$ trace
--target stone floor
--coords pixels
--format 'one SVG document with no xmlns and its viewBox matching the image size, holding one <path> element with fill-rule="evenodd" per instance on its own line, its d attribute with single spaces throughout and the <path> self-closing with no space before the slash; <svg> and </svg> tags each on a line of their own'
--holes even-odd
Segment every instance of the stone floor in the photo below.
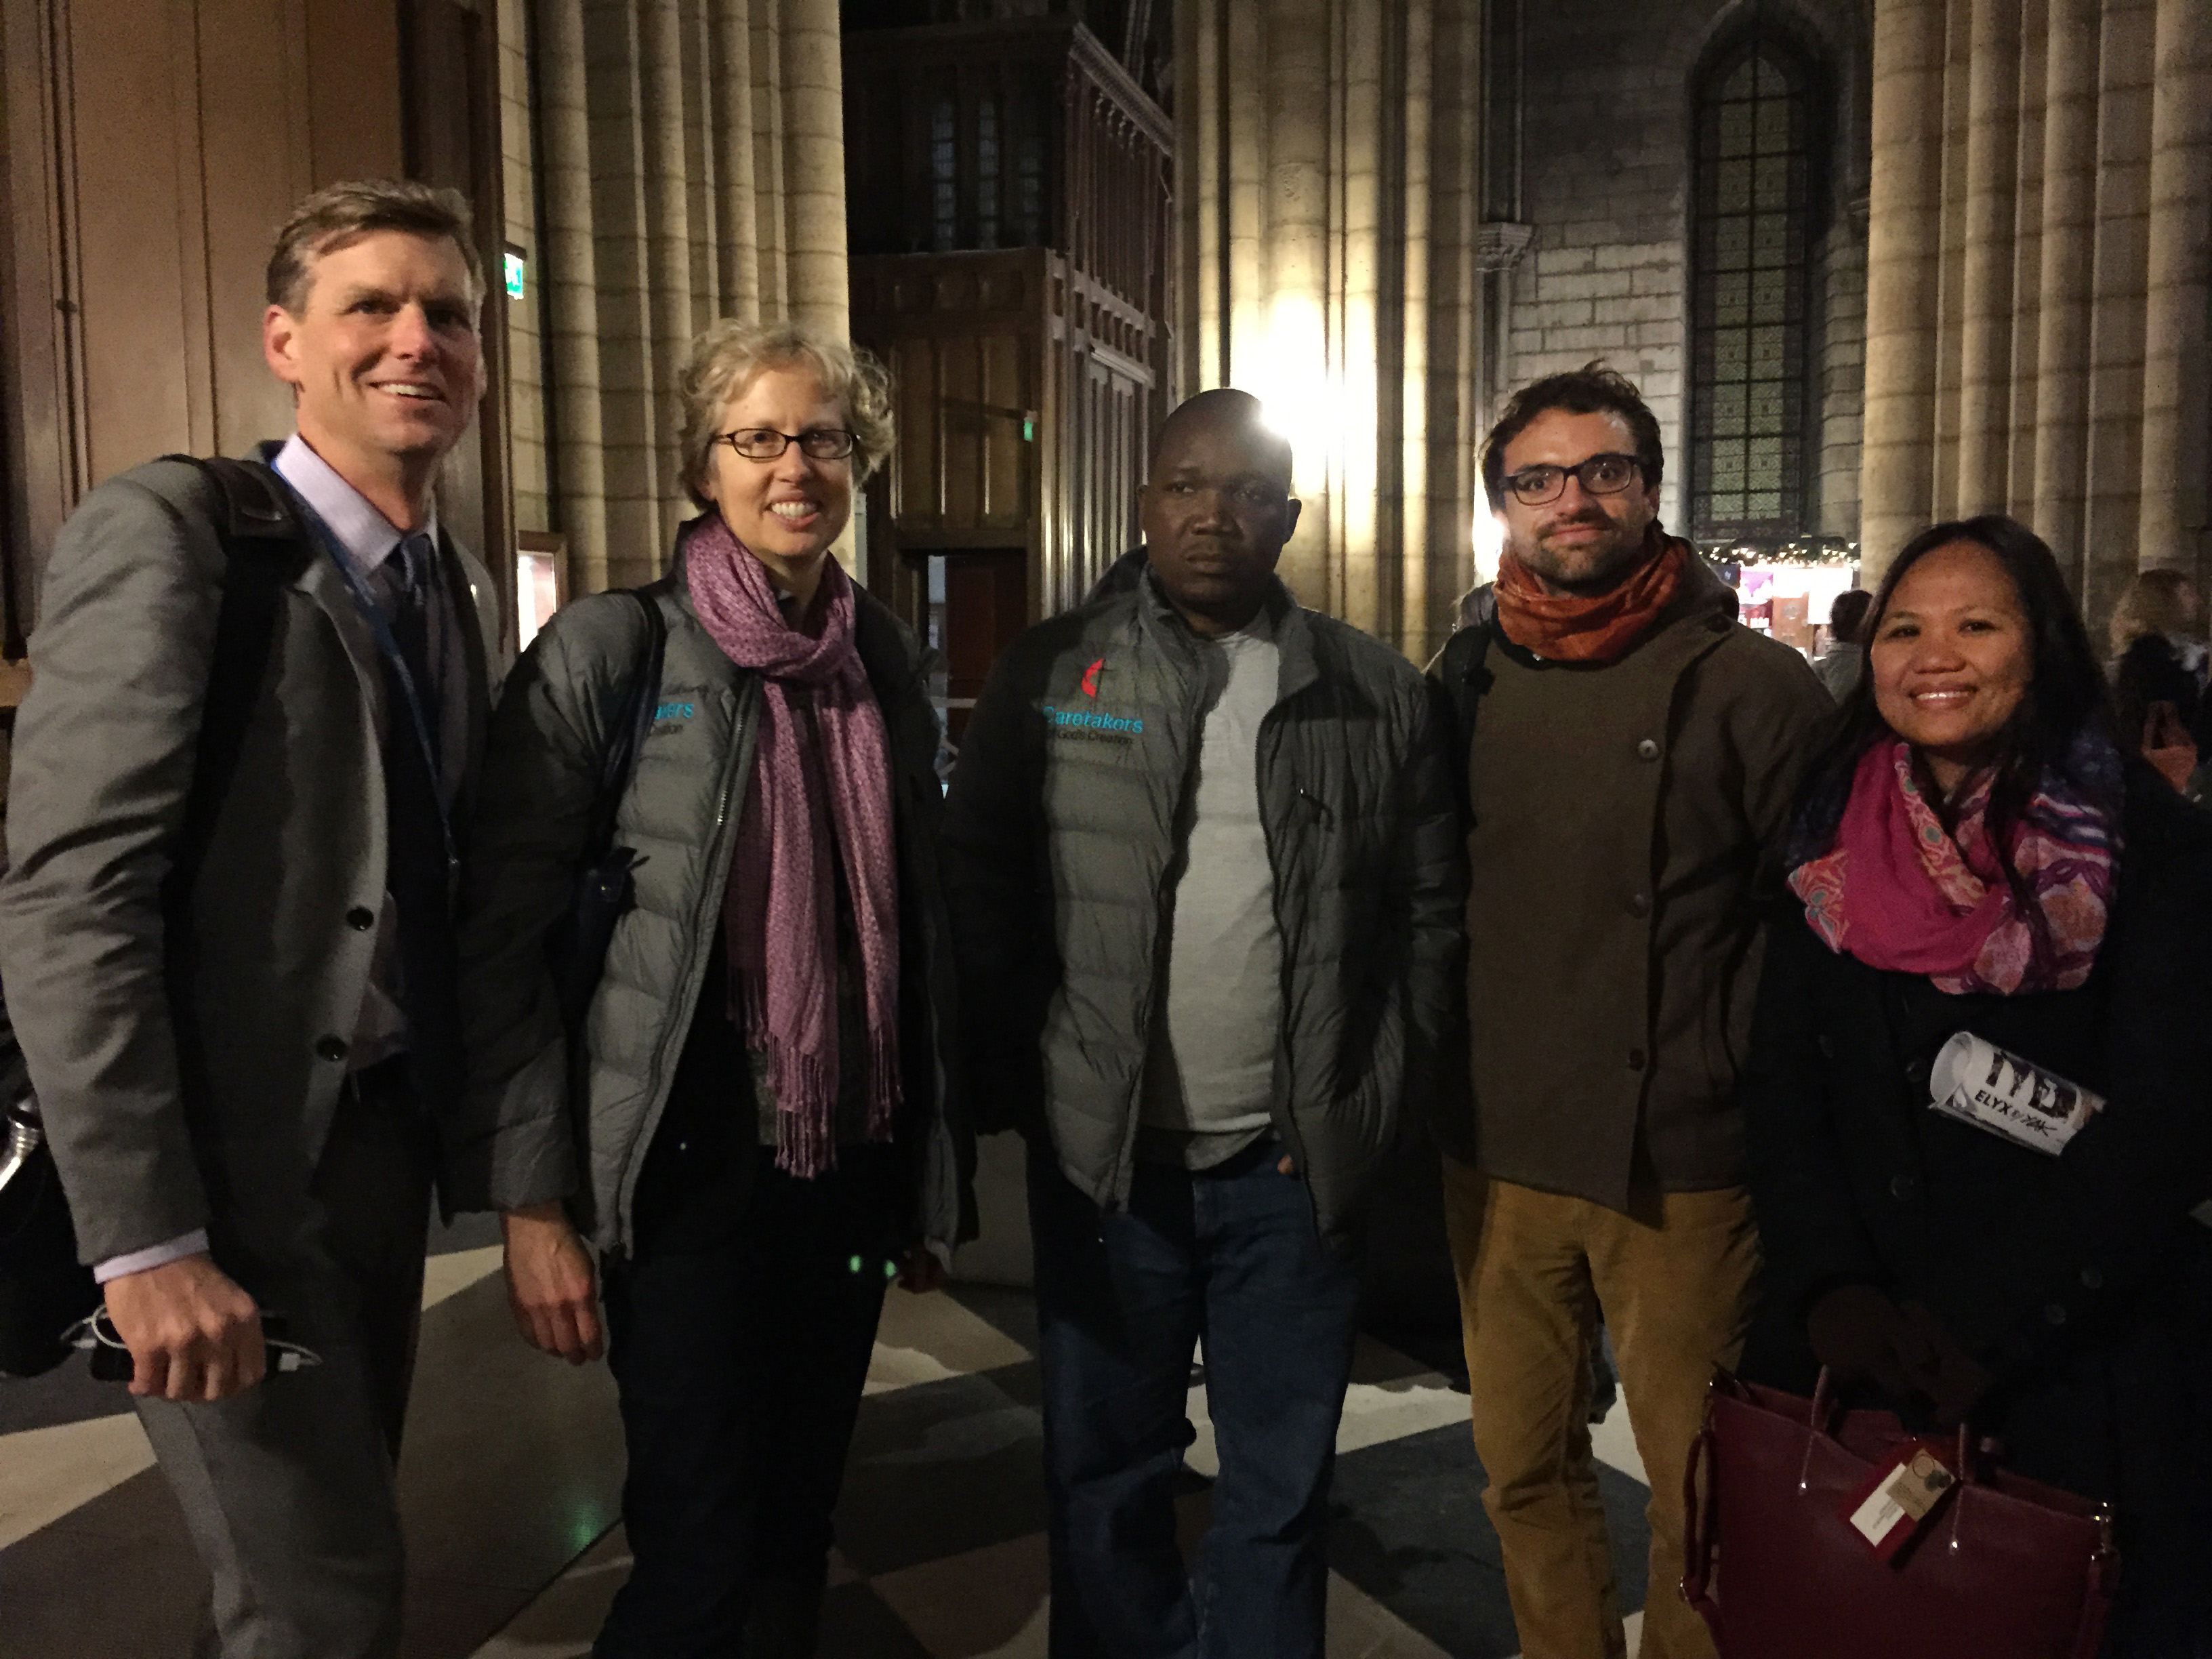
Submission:
<svg viewBox="0 0 2212 1659">
<path fill-rule="evenodd" d="M 488 1233 L 478 1224 L 440 1236 L 431 1263 L 422 1352 L 400 1482 L 411 1559 L 405 1659 L 581 1659 L 628 1564 L 617 1507 L 623 1455 L 605 1367 L 574 1370 L 528 1351 L 512 1331 Z M 929 1298 L 891 1293 L 849 1466 L 821 1653 L 842 1659 L 1043 1659 L 1048 1603 L 1033 1306 L 1024 1291 L 965 1285 Z M 121 1389 L 90 1382 L 75 1362 L 44 1379 L 0 1382 L 0 1659 L 183 1659 L 204 1580 Z M 1332 1511 L 1329 1654 L 1349 1659 L 1504 1659 L 1517 1648 L 1467 1428 L 1465 1399 L 1446 1378 L 1388 1346 L 1364 1338 L 1341 1426 Z M 1643 1601 L 1645 1487 L 1619 1411 L 1597 1433 L 1625 1607 Z M 1202 1385 L 1193 1389 L 1189 1413 L 1196 1431 L 1182 1506 L 1187 1540 L 1203 1530 L 1215 1462 Z"/>
</svg>

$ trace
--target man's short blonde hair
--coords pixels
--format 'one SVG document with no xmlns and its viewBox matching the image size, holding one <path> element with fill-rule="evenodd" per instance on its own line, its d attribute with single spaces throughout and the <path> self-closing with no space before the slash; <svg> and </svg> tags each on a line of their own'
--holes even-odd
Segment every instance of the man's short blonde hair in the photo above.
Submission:
<svg viewBox="0 0 2212 1659">
<path fill-rule="evenodd" d="M 394 230 L 452 240 L 467 268 L 471 303 L 481 303 L 484 292 L 483 266 L 473 240 L 472 213 L 467 200 L 459 191 L 410 180 L 368 180 L 337 183 L 316 191 L 298 203 L 279 232 L 266 267 L 266 301 L 297 316 L 306 304 L 313 259 L 379 231 Z"/>
<path fill-rule="evenodd" d="M 854 483 L 862 483 L 890 454 L 894 435 L 888 372 L 871 354 L 804 323 L 724 319 L 711 325 L 694 340 L 681 380 L 684 420 L 682 481 L 696 504 L 708 505 L 703 488 L 710 474 L 713 446 L 720 433 L 728 406 L 760 373 L 769 369 L 802 368 L 815 374 L 826 395 L 842 408 L 847 428 L 854 434 Z"/>
</svg>

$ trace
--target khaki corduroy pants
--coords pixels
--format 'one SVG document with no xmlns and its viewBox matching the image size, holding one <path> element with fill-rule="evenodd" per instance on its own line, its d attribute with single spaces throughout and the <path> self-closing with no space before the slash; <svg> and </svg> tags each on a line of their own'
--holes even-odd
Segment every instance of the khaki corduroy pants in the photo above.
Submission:
<svg viewBox="0 0 2212 1659">
<path fill-rule="evenodd" d="M 1498 1182 L 1446 1157 L 1445 1196 L 1470 1377 L 1474 1444 L 1488 1478 L 1485 1504 L 1501 1541 L 1507 1588 L 1526 1659 L 1623 1659 L 1625 1638 L 1588 1426 L 1589 1353 L 1601 1307 L 1613 1342 L 1631 1424 L 1651 1487 L 1650 1577 L 1640 1659 L 1711 1659 L 1715 1650 L 1700 1618 L 1681 1599 L 1683 1477 L 1690 1445 L 1702 1424 L 1706 1389 L 1716 1365 L 1734 1365 L 1741 1349 L 1759 1249 L 1747 1194 L 1741 1188 L 1658 1195 L 1658 1222 L 1639 1221 L 1593 1202 Z"/>
</svg>

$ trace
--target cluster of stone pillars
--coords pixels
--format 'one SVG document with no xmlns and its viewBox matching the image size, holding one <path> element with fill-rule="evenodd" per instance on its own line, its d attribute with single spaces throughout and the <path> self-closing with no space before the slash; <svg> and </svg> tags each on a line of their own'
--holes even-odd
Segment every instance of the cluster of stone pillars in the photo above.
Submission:
<svg viewBox="0 0 2212 1659">
<path fill-rule="evenodd" d="M 1879 0 L 1875 6 L 1863 539 L 1870 580 L 1912 533 L 1936 520 L 1986 512 L 2008 512 L 2037 529 L 2065 562 L 2092 618 L 2100 621 L 2136 569 L 2173 567 L 2201 576 L 2209 553 L 2207 471 L 2212 470 L 2212 380 L 2207 380 L 2212 267 L 2212 28 L 2202 0 Z"/>
<path fill-rule="evenodd" d="M 1292 442 L 1304 515 L 1281 568 L 1304 603 L 1342 617 L 1424 660 L 1447 632 L 1453 597 L 1470 578 L 1479 295 L 1482 9 L 1480 0 L 1185 0 L 1176 7 L 1181 369 L 1183 391 L 1232 384 L 1262 397 Z"/>
<path fill-rule="evenodd" d="M 833 0 L 508 0 L 528 44 L 527 67 L 517 54 L 509 119 L 521 102 L 537 142 L 507 146 L 509 223 L 539 222 L 544 302 L 529 320 L 549 336 L 528 343 L 542 367 L 544 471 L 559 483 L 558 513 L 574 593 L 652 580 L 665 560 L 676 520 L 688 510 L 680 483 L 678 373 L 690 337 L 720 317 L 790 317 L 845 332 L 848 300 L 839 15 Z"/>
</svg>

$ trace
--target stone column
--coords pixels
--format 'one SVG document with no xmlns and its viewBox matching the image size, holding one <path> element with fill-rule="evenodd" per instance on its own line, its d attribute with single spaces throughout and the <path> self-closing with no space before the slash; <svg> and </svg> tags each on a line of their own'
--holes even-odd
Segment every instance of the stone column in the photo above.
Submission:
<svg viewBox="0 0 2212 1659">
<path fill-rule="evenodd" d="M 1335 613 L 1420 656 L 1439 638 L 1470 562 L 1470 401 L 1476 340 L 1472 239 L 1478 169 L 1480 0 L 1199 0 L 1178 9 L 1178 59 L 1194 71 L 1177 83 L 1185 185 L 1180 317 L 1188 392 L 1229 383 L 1259 394 L 1291 442 L 1304 514 L 1281 569 L 1304 602 Z"/>
<path fill-rule="evenodd" d="M 2096 229 L 2092 282 L 2083 571 L 2080 594 L 2085 611 L 2100 623 L 2137 566 L 2142 455 L 2146 264 L 2149 231 L 2148 191 L 2155 14 L 2154 0 L 2104 0 L 2099 57 Z"/>
<path fill-rule="evenodd" d="M 576 594 L 652 579 L 665 563 L 675 525 L 693 510 L 679 483 L 681 410 L 676 380 L 691 337 L 719 317 L 795 317 L 842 333 L 848 319 L 839 30 L 836 0 L 534 0 L 547 222 L 541 260 L 550 331 L 556 443 L 551 483 Z"/>
<path fill-rule="evenodd" d="M 1972 63 L 1967 74 L 1969 115 L 1960 298 L 1964 320 L 1960 381 L 1959 464 L 1954 511 L 1963 515 L 2002 509 L 2008 499 L 2014 246 L 2014 193 L 2019 161 L 2017 137 L 2021 70 L 2019 0 L 1972 0 Z"/>
<path fill-rule="evenodd" d="M 1945 7 L 1942 0 L 1883 0 L 1875 14 L 1865 436 L 1862 468 L 1863 580 L 1872 585 L 1902 543 L 1928 521 L 1934 499 L 1938 253 L 1942 217 Z"/>
<path fill-rule="evenodd" d="M 2038 379 L 2032 524 L 2069 568 L 2080 569 L 2086 501 L 2087 381 L 2096 195 L 2097 76 L 2100 0 L 2049 0 L 2037 364 Z"/>
<path fill-rule="evenodd" d="M 2140 557 L 2143 568 L 2177 568 L 2194 574 L 2208 548 L 2208 425 L 2212 425 L 2212 339 L 2208 339 L 2208 311 L 2212 309 L 2212 24 L 2200 0 L 2159 0 L 2151 144 L 2141 493 Z"/>
</svg>

